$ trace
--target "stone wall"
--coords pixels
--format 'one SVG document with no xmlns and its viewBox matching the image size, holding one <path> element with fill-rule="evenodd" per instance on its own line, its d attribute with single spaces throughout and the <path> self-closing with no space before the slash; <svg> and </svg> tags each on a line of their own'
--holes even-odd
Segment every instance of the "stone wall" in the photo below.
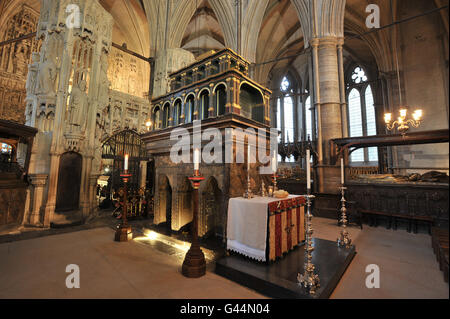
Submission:
<svg viewBox="0 0 450 319">
<path fill-rule="evenodd" d="M 410 111 L 420 108 L 424 110 L 423 122 L 420 127 L 411 131 L 421 131 L 443 129 L 449 128 L 448 66 L 448 38 L 437 13 L 416 19 L 400 25 L 399 31 L 401 51 L 399 53 L 401 76 L 401 83 L 403 87 L 403 95 L 404 104 L 409 106 Z M 396 148 L 398 156 L 398 167 L 413 168 L 409 170 L 398 170 L 399 173 L 417 172 L 423 173 L 434 168 L 448 168 L 441 171 L 448 172 L 449 162 L 449 147 L 447 142 L 446 144 L 438 144 L 403 147 Z M 419 14 L 432 8 L 431 4 L 427 2 L 414 0 L 405 2 L 401 5 L 400 19 Z M 423 170 L 418 170 L 414 168 L 428 168 Z"/>
</svg>

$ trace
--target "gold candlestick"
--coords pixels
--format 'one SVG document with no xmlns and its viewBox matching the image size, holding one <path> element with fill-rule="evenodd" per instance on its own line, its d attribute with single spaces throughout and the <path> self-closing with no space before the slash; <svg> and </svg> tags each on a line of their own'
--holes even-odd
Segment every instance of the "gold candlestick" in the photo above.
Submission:
<svg viewBox="0 0 450 319">
<path fill-rule="evenodd" d="M 305 257 L 304 272 L 303 274 L 298 273 L 297 279 L 300 285 L 304 287 L 308 290 L 311 295 L 314 295 L 320 286 L 320 280 L 318 275 L 314 273 L 315 267 L 312 261 L 312 253 L 314 250 L 312 239 L 313 230 L 311 221 L 313 216 L 311 212 L 311 208 L 312 200 L 316 197 L 310 194 L 311 190 L 308 188 L 306 198 L 307 202 L 307 206 L 305 222 L 306 234 L 306 244 L 305 249 L 306 253 Z"/>
<path fill-rule="evenodd" d="M 340 247 L 350 248 L 352 240 L 350 239 L 349 234 L 346 228 L 347 228 L 347 224 L 348 222 L 347 218 L 346 213 L 347 210 L 345 205 L 346 201 L 345 196 L 345 191 L 347 188 L 342 185 L 340 188 L 342 197 L 341 198 L 341 217 L 340 222 L 342 225 L 342 229 L 340 234 L 340 238 L 337 239 L 337 242 Z"/>
</svg>

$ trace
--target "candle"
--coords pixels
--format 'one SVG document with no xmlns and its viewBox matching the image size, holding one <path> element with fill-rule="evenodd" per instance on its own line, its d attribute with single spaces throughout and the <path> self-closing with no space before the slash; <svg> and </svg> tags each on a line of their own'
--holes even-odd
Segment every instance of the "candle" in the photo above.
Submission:
<svg viewBox="0 0 450 319">
<path fill-rule="evenodd" d="M 341 158 L 341 183 L 343 186 L 345 182 L 344 179 L 344 160 L 345 159 Z"/>
<path fill-rule="evenodd" d="M 247 169 L 250 170 L 250 158 L 251 154 L 250 143 L 248 143 L 248 154 L 247 158 L 248 156 L 247 163 Z"/>
<path fill-rule="evenodd" d="M 194 170 L 199 170 L 200 156 L 200 151 L 197 147 L 195 150 L 194 148 Z"/>
<path fill-rule="evenodd" d="M 128 169 L 128 165 L 129 155 L 127 154 L 125 155 L 124 166 L 124 170 L 127 171 Z"/>
<path fill-rule="evenodd" d="M 272 170 L 275 175 L 277 171 L 277 155 L 275 150 L 273 151 L 272 164 Z"/>
<path fill-rule="evenodd" d="M 306 162 L 307 184 L 307 189 L 309 190 L 311 189 L 311 185 L 310 168 L 310 151 L 308 148 L 306 151 Z"/>
</svg>

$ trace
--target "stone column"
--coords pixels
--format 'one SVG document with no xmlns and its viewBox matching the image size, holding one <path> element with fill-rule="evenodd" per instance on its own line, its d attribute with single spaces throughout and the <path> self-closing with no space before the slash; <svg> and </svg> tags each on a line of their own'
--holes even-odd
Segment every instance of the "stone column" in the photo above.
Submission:
<svg viewBox="0 0 450 319">
<path fill-rule="evenodd" d="M 205 65 L 205 76 L 206 78 L 210 76 L 211 76 L 211 68 L 212 64 L 210 60 L 209 63 L 208 61 Z"/>
<path fill-rule="evenodd" d="M 97 183 L 98 179 L 101 175 L 97 174 L 91 174 L 89 180 L 89 198 L 90 208 L 90 212 L 94 212 L 98 207 L 98 204 L 96 196 Z"/>
<path fill-rule="evenodd" d="M 315 86 L 316 98 L 315 104 L 316 108 L 318 132 L 317 149 L 319 157 L 319 161 L 317 169 L 318 183 L 320 193 L 338 193 L 338 187 L 340 183 L 340 171 L 338 166 L 332 162 L 330 147 L 330 143 L 331 139 L 342 138 L 342 126 L 341 97 L 339 77 L 338 50 L 337 51 L 338 38 L 334 37 L 324 37 L 319 39 L 315 38 L 311 39 L 311 43 L 313 55 L 314 81 Z"/>
<path fill-rule="evenodd" d="M 192 70 L 193 73 L 192 78 L 193 83 L 197 82 L 199 78 L 198 67 L 194 68 Z"/>
<path fill-rule="evenodd" d="M 182 124 L 186 123 L 186 100 L 185 102 L 186 93 L 183 93 L 182 96 L 181 106 L 180 123 Z"/>
<path fill-rule="evenodd" d="M 271 125 L 271 121 L 270 106 L 270 96 L 269 94 L 265 94 L 264 99 L 264 110 L 265 124 L 267 125 Z"/>
<path fill-rule="evenodd" d="M 241 114 L 240 97 L 240 80 L 235 78 L 232 78 L 232 82 L 233 86 L 232 91 L 232 104 L 231 102 L 232 108 L 232 113 L 238 114 L 239 115 Z"/>
<path fill-rule="evenodd" d="M 276 128 L 277 128 L 277 99 L 276 94 L 272 94 L 272 98 L 269 100 L 270 106 L 269 105 L 270 110 L 271 126 L 271 127 Z"/>
<path fill-rule="evenodd" d="M 209 118 L 213 118 L 217 116 L 217 112 L 216 107 L 217 107 L 215 101 L 215 95 L 213 90 L 214 88 L 214 83 L 210 83 L 209 86 L 210 90 L 209 99 L 209 108 L 208 110 Z"/>
<path fill-rule="evenodd" d="M 59 165 L 60 155 L 52 151 L 50 154 L 50 174 L 48 180 L 49 180 L 48 189 L 48 195 L 47 202 L 45 207 L 44 224 L 45 227 L 50 227 L 50 222 L 52 221 L 56 206 L 57 188 L 57 183 L 59 172 Z"/>
<path fill-rule="evenodd" d="M 175 125 L 174 120 L 175 109 L 174 104 L 174 97 L 172 97 L 170 101 L 169 112 L 168 127 L 171 127 Z"/>
<path fill-rule="evenodd" d="M 200 112 L 200 104 L 201 102 L 198 96 L 199 89 L 195 89 L 194 107 L 194 116 L 193 121 L 195 120 L 199 120 L 201 119 Z"/>
<path fill-rule="evenodd" d="M 44 174 L 30 174 L 29 177 L 30 177 L 32 186 L 33 186 L 32 207 L 29 218 L 29 224 L 35 226 L 42 226 L 41 217 L 41 209 L 43 205 L 43 197 L 44 187 L 47 183 L 48 175 Z"/>
<path fill-rule="evenodd" d="M 226 98 L 226 106 L 225 104 L 226 113 L 232 113 L 232 109 L 233 93 L 233 83 L 232 78 L 227 78 L 226 81 L 227 85 Z"/>
<path fill-rule="evenodd" d="M 90 186 L 92 166 L 93 156 L 83 156 L 82 173 L 80 193 L 80 209 L 82 213 L 83 218 L 85 219 L 89 216 L 90 212 L 91 204 L 91 188 Z"/>
<path fill-rule="evenodd" d="M 345 77 L 343 63 L 344 59 L 343 58 L 343 48 L 344 40 L 343 38 L 339 38 L 337 43 L 338 57 L 339 78 L 340 92 L 341 111 L 342 131 L 342 137 L 349 137 L 348 127 L 348 123 L 347 106 L 346 98 Z"/>
</svg>

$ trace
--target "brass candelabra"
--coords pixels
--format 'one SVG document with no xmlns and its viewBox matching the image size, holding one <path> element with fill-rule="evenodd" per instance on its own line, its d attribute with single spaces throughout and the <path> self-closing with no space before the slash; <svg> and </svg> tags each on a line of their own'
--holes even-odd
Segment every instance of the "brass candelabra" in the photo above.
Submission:
<svg viewBox="0 0 450 319">
<path fill-rule="evenodd" d="M 299 284 L 308 290 L 311 295 L 315 294 L 320 286 L 320 280 L 319 276 L 315 272 L 315 266 L 312 262 L 312 253 L 314 250 L 312 239 L 313 230 L 312 225 L 312 218 L 313 216 L 311 210 L 312 200 L 314 200 L 315 196 L 310 194 L 312 190 L 308 189 L 306 197 L 306 202 L 307 206 L 305 222 L 306 243 L 305 248 L 306 253 L 305 257 L 304 270 L 303 274 L 299 273 L 297 277 Z"/>
<path fill-rule="evenodd" d="M 412 115 L 413 119 L 406 119 L 407 113 L 407 109 L 402 109 L 399 111 L 400 115 L 396 121 L 392 121 L 392 113 L 385 113 L 384 118 L 386 124 L 386 128 L 390 131 L 397 127 L 397 130 L 404 136 L 411 126 L 415 128 L 419 127 L 422 121 L 423 111 L 421 110 L 416 110 Z"/>
<path fill-rule="evenodd" d="M 342 227 L 341 233 L 340 234 L 340 238 L 337 239 L 337 242 L 340 247 L 350 248 L 352 240 L 350 238 L 349 234 L 347 230 L 347 226 L 348 222 L 346 212 L 347 212 L 345 195 L 345 191 L 347 188 L 342 185 L 340 188 L 341 192 L 341 218 L 339 222 L 341 223 Z"/>
</svg>

